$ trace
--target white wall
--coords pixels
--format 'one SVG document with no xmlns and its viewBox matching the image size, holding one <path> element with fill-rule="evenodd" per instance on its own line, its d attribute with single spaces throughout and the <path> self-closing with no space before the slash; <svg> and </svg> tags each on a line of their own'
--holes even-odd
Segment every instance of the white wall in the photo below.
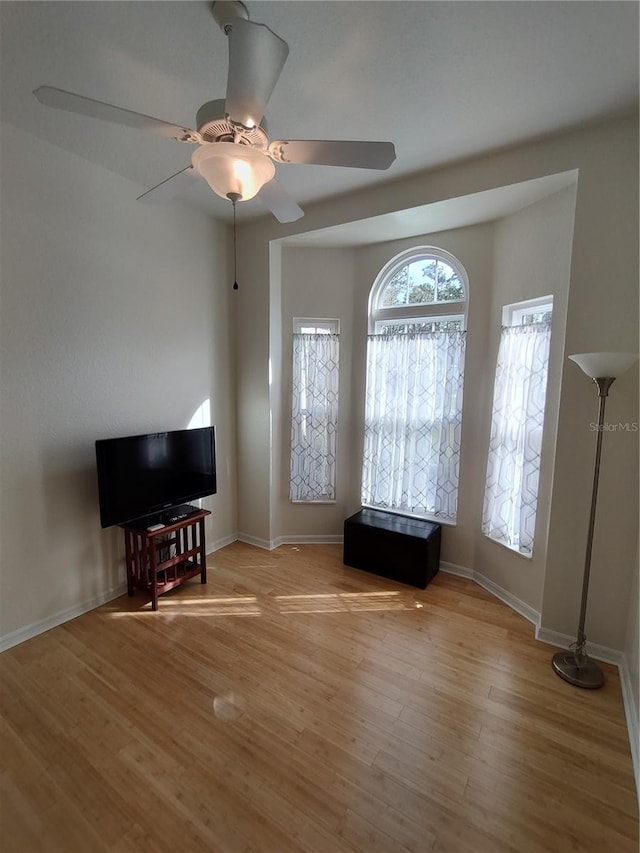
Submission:
<svg viewBox="0 0 640 853">
<path fill-rule="evenodd" d="M 351 389 L 354 297 L 354 252 L 347 249 L 286 248 L 282 250 L 280 323 L 281 327 L 281 365 L 275 359 L 275 351 L 272 346 L 273 385 L 281 386 L 281 425 L 274 433 L 274 445 L 280 448 L 277 484 L 273 498 L 279 507 L 278 522 L 271 531 L 276 537 L 341 535 L 343 522 L 353 505 L 354 486 L 351 465 L 354 456 L 353 397 Z M 334 318 L 340 320 L 340 347 L 339 400 L 336 477 L 336 503 L 323 505 L 292 504 L 289 499 L 290 441 L 292 379 L 292 327 L 294 317 Z"/>
<path fill-rule="evenodd" d="M 235 414 L 227 229 L 185 208 L 140 205 L 135 200 L 138 189 L 132 183 L 5 124 L 2 128 L 2 187 L 0 449 L 0 557 L 2 564 L 0 635 L 18 633 L 109 594 L 124 582 L 120 529 L 100 530 L 93 445 L 96 438 L 187 427 L 202 404 L 209 399 L 211 422 L 217 425 L 218 495 L 204 501 L 215 512 L 207 528 L 210 543 L 236 531 Z"/>
<path fill-rule="evenodd" d="M 473 568 L 494 583 L 539 612 L 541 605 L 547 558 L 547 543 L 561 379 L 564 361 L 564 345 L 576 192 L 576 187 L 572 186 L 503 219 L 495 225 L 494 270 L 490 312 L 489 349 L 485 354 L 485 382 L 482 399 L 479 403 L 483 413 L 479 434 L 480 443 L 481 493 L 473 519 L 476 541 Z M 553 295 L 553 316 L 544 429 L 533 554 L 531 558 L 525 557 L 483 535 L 480 531 L 481 514 L 490 430 L 494 374 L 497 357 L 503 306 L 546 295 Z"/>
<path fill-rule="evenodd" d="M 632 700 L 634 706 L 636 734 L 640 729 L 640 631 L 639 627 L 640 593 L 640 573 L 639 552 L 636 550 L 636 555 L 631 592 L 629 598 L 629 604 L 626 629 L 625 645 L 624 649 L 630 681 Z M 640 765 L 640 755 L 636 755 L 634 759 Z M 636 770 L 637 777 L 640 766 Z"/>
<path fill-rule="evenodd" d="M 615 351 L 638 352 L 639 279 L 638 200 L 638 118 L 608 127 L 604 125 L 585 135 L 577 157 L 580 168 L 577 198 L 565 347 L 565 355 L 593 351 Z M 595 386 L 576 365 L 565 360 L 564 365 L 542 613 L 542 627 L 576 636 L 592 482 L 595 435 L 591 426 L 596 419 L 598 402 Z M 606 432 L 604 439 L 586 624 L 586 636 L 592 641 L 618 650 L 624 647 L 627 608 L 634 569 L 638 530 L 638 440 L 635 431 Z M 612 424 L 638 422 L 638 364 L 614 382 L 607 403 L 606 420 Z"/>
<path fill-rule="evenodd" d="M 285 236 L 435 202 L 558 173 L 579 169 L 565 353 L 602 349 L 638 351 L 638 227 L 637 120 L 636 116 L 584 129 L 393 182 L 308 208 L 304 220 L 284 226 L 269 218 L 245 225 L 239 230 L 240 273 L 245 284 L 237 304 L 241 316 L 250 315 L 248 331 L 238 348 L 239 428 L 239 459 L 256 459 L 255 467 L 241 461 L 238 484 L 240 529 L 269 540 L 269 472 L 270 406 L 267 362 L 269 351 L 269 243 Z M 589 422 L 593 420 L 595 401 L 587 380 L 565 367 L 561 381 L 558 436 L 549 525 L 549 539 L 542 607 L 543 626 L 571 635 L 575 632 L 580 596 L 582 556 L 575 543 L 586 527 L 591 453 Z M 626 617 L 637 538 L 637 443 L 631 432 L 605 447 L 598 523 L 601 531 L 594 553 L 594 575 L 587 630 L 591 640 L 619 649 L 623 647 Z M 610 399 L 611 420 L 637 421 L 637 368 L 615 383 Z M 609 264 L 603 276 L 603 251 Z"/>
<path fill-rule="evenodd" d="M 271 392 L 269 379 L 270 351 L 270 319 L 272 312 L 271 297 L 271 270 L 269 241 L 261 241 L 254 246 L 250 240 L 242 242 L 242 230 L 238 228 L 238 253 L 237 270 L 239 289 L 234 295 L 236 326 L 237 444 L 238 509 L 242 493 L 242 512 L 238 512 L 238 530 L 240 535 L 263 544 L 271 540 L 271 471 Z M 277 272 L 273 279 L 279 280 Z"/>
</svg>

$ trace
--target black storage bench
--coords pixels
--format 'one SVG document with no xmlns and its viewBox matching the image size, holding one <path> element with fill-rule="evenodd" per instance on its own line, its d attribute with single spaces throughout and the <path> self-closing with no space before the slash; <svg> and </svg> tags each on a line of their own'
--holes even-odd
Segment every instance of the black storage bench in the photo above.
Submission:
<svg viewBox="0 0 640 853">
<path fill-rule="evenodd" d="M 441 531 L 440 525 L 421 519 L 409 518 L 380 510 L 365 508 L 344 521 L 344 547 L 343 560 L 345 565 L 377 574 L 423 589 L 439 570 Z"/>
</svg>

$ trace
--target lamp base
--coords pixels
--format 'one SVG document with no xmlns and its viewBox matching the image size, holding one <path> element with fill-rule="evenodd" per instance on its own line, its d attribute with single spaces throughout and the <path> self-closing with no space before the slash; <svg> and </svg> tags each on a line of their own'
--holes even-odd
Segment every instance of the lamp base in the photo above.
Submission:
<svg viewBox="0 0 640 853">
<path fill-rule="evenodd" d="M 604 680 L 603 672 L 595 662 L 585 654 L 578 656 L 573 651 L 565 651 L 554 654 L 552 661 L 552 666 L 557 675 L 573 685 L 587 689 L 596 689 L 602 687 Z"/>
</svg>

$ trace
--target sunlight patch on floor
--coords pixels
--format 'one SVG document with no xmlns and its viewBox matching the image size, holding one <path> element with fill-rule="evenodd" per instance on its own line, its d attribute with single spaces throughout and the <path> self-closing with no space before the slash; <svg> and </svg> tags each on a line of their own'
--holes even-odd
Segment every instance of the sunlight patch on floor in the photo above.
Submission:
<svg viewBox="0 0 640 853">
<path fill-rule="evenodd" d="M 133 615 L 158 615 L 172 619 L 178 616 L 218 617 L 231 616 L 259 616 L 266 612 L 284 614 L 314 614 L 365 611 L 404 611 L 420 609 L 424 606 L 406 591 L 379 591 L 381 592 L 305 594 L 271 596 L 267 595 L 260 597 L 253 595 L 242 596 L 194 597 L 177 596 L 173 597 L 160 596 L 158 612 L 151 611 L 151 601 L 141 604 L 140 609 L 122 610 L 110 609 L 105 613 L 112 618 Z"/>
<path fill-rule="evenodd" d="M 136 616 L 143 615 L 171 617 L 182 616 L 260 616 L 262 612 L 256 596 L 187 598 L 183 597 L 160 597 L 157 612 L 151 610 L 151 602 L 147 603 L 138 610 L 124 611 L 113 611 L 108 614 L 116 618 L 132 615 Z"/>
<path fill-rule="evenodd" d="M 280 596 L 275 598 L 280 613 L 302 613 L 343 612 L 382 610 L 405 610 L 414 608 L 414 602 L 407 601 L 401 592 L 389 592 L 355 593 L 314 594 L 307 594 Z"/>
</svg>

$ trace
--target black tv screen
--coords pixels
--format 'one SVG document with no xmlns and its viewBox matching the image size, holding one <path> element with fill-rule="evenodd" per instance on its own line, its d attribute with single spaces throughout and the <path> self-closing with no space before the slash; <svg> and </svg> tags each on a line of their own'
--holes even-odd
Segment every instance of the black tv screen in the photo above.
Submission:
<svg viewBox="0 0 640 853">
<path fill-rule="evenodd" d="M 216 493 L 216 472 L 214 426 L 195 429 L 173 431 L 99 440 L 95 442 L 101 524 L 103 528 L 128 522 L 158 513 L 192 500 Z"/>
</svg>

